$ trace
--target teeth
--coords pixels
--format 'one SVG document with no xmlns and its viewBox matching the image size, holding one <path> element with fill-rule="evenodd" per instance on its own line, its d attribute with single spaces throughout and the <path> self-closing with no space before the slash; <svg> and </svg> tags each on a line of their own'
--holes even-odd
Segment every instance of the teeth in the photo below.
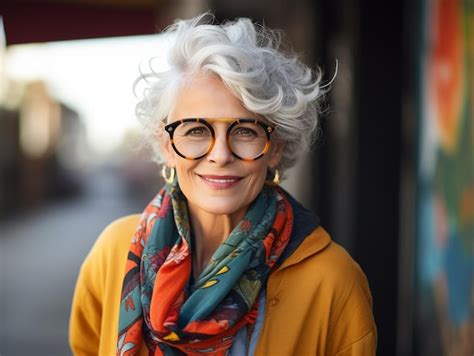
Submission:
<svg viewBox="0 0 474 356">
<path fill-rule="evenodd" d="M 209 178 L 205 178 L 207 181 L 219 183 L 227 183 L 234 182 L 238 179 L 217 179 Z"/>
</svg>

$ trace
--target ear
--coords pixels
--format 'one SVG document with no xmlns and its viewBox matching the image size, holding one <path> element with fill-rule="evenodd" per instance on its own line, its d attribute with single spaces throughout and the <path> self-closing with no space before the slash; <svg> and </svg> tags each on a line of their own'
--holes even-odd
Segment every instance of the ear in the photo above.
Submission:
<svg viewBox="0 0 474 356">
<path fill-rule="evenodd" d="M 175 165 L 175 161 L 176 159 L 174 151 L 172 147 L 169 135 L 165 132 L 163 127 L 160 127 L 157 132 L 156 134 L 156 138 L 157 138 L 160 145 L 160 151 L 162 152 L 165 162 L 166 165 L 171 168 L 176 166 Z"/>
<path fill-rule="evenodd" d="M 270 153 L 270 157 L 268 162 L 269 168 L 273 168 L 277 166 L 281 160 L 284 150 L 285 146 L 285 142 L 281 141 L 276 141 L 274 144 Z"/>
</svg>

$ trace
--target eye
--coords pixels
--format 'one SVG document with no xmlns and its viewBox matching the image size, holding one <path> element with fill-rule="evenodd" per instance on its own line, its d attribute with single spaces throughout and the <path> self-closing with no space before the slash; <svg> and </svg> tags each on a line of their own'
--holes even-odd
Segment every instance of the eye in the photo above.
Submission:
<svg viewBox="0 0 474 356">
<path fill-rule="evenodd" d="M 185 135 L 188 136 L 197 136 L 195 137 L 203 136 L 207 136 L 209 135 L 209 131 L 206 128 L 202 127 L 195 127 L 186 131 Z"/>
<path fill-rule="evenodd" d="M 257 134 L 254 129 L 253 131 L 251 128 L 245 127 L 238 127 L 233 131 L 233 135 L 236 135 L 242 137 L 256 137 L 257 135 Z"/>
</svg>

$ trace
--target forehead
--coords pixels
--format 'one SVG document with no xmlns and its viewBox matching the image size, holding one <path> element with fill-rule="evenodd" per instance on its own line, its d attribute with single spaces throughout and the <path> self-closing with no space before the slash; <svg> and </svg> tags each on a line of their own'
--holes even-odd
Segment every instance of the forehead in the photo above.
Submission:
<svg viewBox="0 0 474 356">
<path fill-rule="evenodd" d="M 235 96 L 218 76 L 214 75 L 193 75 L 185 78 L 183 85 L 177 91 L 176 103 L 170 113 L 168 122 L 170 122 L 186 118 L 207 118 L 214 119 L 247 118 L 254 118 L 259 119 L 260 115 L 254 113 L 246 109 L 240 100 Z"/>
</svg>

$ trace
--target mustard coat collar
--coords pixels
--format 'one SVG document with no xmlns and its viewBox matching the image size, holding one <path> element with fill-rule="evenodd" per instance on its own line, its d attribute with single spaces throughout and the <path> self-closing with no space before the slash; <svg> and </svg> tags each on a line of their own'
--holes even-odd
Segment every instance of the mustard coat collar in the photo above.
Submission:
<svg viewBox="0 0 474 356">
<path fill-rule="evenodd" d="M 294 219 L 293 224 L 293 228 L 291 240 L 277 263 L 276 270 L 280 270 L 297 263 L 312 255 L 317 253 L 326 247 L 331 241 L 329 234 L 320 226 L 320 218 L 309 210 L 305 208 L 288 193 L 284 191 L 288 198 L 293 210 L 293 215 Z"/>
</svg>

